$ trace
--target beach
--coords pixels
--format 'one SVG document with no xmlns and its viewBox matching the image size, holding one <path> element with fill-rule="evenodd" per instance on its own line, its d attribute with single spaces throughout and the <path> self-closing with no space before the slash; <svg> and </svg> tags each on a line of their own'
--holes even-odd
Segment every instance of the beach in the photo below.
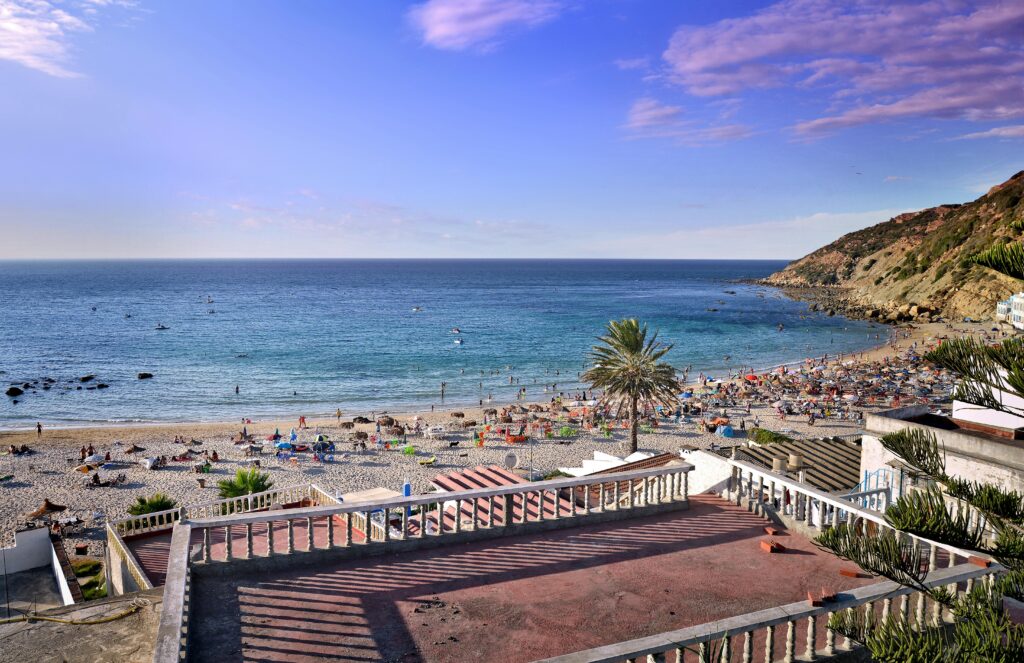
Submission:
<svg viewBox="0 0 1024 663">
<path fill-rule="evenodd" d="M 100 512 L 108 520 L 121 519 L 135 499 L 159 492 L 169 495 L 181 505 L 217 500 L 216 481 L 228 478 L 254 460 L 231 440 L 244 428 L 240 422 L 155 424 L 67 428 L 44 427 L 40 436 L 35 429 L 0 432 L 0 449 L 27 444 L 34 452 L 21 456 L 0 455 L 0 475 L 14 474 L 12 478 L 0 483 L 0 525 L 7 543 L 27 519 L 25 515 L 46 499 L 68 507 L 66 515 L 77 515 L 88 523 Z M 416 452 L 408 456 L 396 447 L 383 451 L 370 442 L 365 450 L 355 448 L 349 440 L 355 430 L 375 435 L 375 423 L 343 429 L 336 417 L 308 419 L 306 429 L 298 429 L 298 418 L 253 421 L 243 425 L 264 448 L 258 460 L 278 488 L 311 483 L 331 493 L 344 493 L 379 487 L 400 491 L 407 480 L 415 493 L 427 492 L 433 476 L 462 468 L 489 464 L 505 465 L 508 453 L 515 453 L 517 473 L 541 477 L 562 467 L 576 467 L 599 451 L 623 457 L 628 454 L 628 429 L 614 427 L 610 437 L 581 427 L 568 444 L 546 438 L 538 427 L 528 444 L 507 444 L 501 436 L 489 435 L 482 447 L 476 445 L 462 421 L 484 421 L 484 409 L 503 407 L 492 402 L 484 407 L 458 408 L 461 418 L 448 408 L 392 415 L 412 430 L 417 417 L 421 427 L 444 426 L 451 429 L 442 440 L 411 434 L 406 439 Z M 889 400 L 869 404 L 866 399 L 810 424 L 805 416 L 790 416 L 781 421 L 767 392 L 724 408 L 739 436 L 759 418 L 762 427 L 802 438 L 856 437 L 860 429 L 855 413 L 891 407 Z M 856 366 L 907 366 L 905 356 L 915 344 L 920 351 L 943 336 L 987 333 L 990 324 L 933 324 L 894 329 L 891 341 L 870 351 L 826 359 L 827 365 L 847 371 Z M 639 434 L 639 451 L 677 453 L 682 447 L 701 448 L 737 442 L 702 430 L 698 418 L 687 417 L 677 423 L 671 418 L 660 420 L 657 428 Z M 311 443 L 315 434 L 324 434 L 337 444 L 333 463 L 315 462 L 312 453 L 298 453 L 295 462 L 274 458 L 274 442 L 266 439 L 277 431 L 286 439 L 294 427 L 299 442 Z M 111 468 L 99 470 L 104 479 L 123 474 L 127 481 L 115 487 L 84 488 L 87 476 L 72 469 L 80 463 L 80 449 L 91 445 L 98 454 L 110 454 Z M 180 455 L 191 448 L 195 459 L 150 470 L 141 465 L 141 458 Z M 91 527 L 71 539 L 90 543 L 90 554 L 101 554 L 104 535 L 101 527 Z M 204 451 L 218 456 L 210 474 L 195 474 L 192 469 Z M 189 446 L 173 442 L 176 437 L 200 442 Z M 559 431 L 558 413 L 547 413 Z M 437 458 L 431 466 L 420 465 L 420 460 Z M 145 451 L 126 453 L 134 444 Z M 353 413 L 344 413 L 341 421 L 351 421 Z M 550 401 L 538 405 L 550 409 Z M 803 364 L 818 364 L 819 358 Z"/>
</svg>

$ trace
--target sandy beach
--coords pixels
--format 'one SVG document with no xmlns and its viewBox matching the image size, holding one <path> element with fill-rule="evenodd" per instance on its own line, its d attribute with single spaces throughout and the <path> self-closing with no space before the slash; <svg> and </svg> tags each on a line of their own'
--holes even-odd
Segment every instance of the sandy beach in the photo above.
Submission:
<svg viewBox="0 0 1024 663">
<path fill-rule="evenodd" d="M 162 491 L 184 505 L 218 499 L 216 483 L 253 461 L 231 440 L 242 428 L 242 422 L 161 424 L 52 429 L 44 423 L 42 436 L 34 430 L 0 432 L 0 449 L 28 444 L 33 454 L 0 456 L 0 476 L 14 474 L 0 485 L 0 527 L 5 545 L 10 545 L 14 529 L 24 525 L 27 513 L 47 498 L 89 522 L 97 511 L 109 519 L 120 519 L 136 498 Z M 416 493 L 428 491 L 432 476 L 459 468 L 503 463 L 510 452 L 517 454 L 519 472 L 526 477 L 532 467 L 541 476 L 562 467 L 578 466 L 596 450 L 621 456 L 628 454 L 628 431 L 617 427 L 608 438 L 596 430 L 581 430 L 568 445 L 536 434 L 530 444 L 507 444 L 497 437 L 488 438 L 483 447 L 476 446 L 459 424 L 464 420 L 483 421 L 483 408 L 458 408 L 466 417 L 457 420 L 450 410 L 395 414 L 395 419 L 411 427 L 416 416 L 424 427 L 443 425 L 452 430 L 441 441 L 410 434 L 407 441 L 417 449 L 413 457 L 396 450 L 354 449 L 349 439 L 354 430 L 342 428 L 335 417 L 307 420 L 307 429 L 297 430 L 299 442 L 310 442 L 317 433 L 326 434 L 337 446 L 334 463 L 314 462 L 311 453 L 298 453 L 296 462 L 275 459 L 273 442 L 265 440 L 277 430 L 287 438 L 291 428 L 298 428 L 298 419 L 255 421 L 245 426 L 265 447 L 259 463 L 279 487 L 313 483 L 330 492 L 349 492 L 381 486 L 399 491 L 407 479 Z M 841 358 L 846 366 L 907 362 L 900 357 L 916 343 L 918 351 L 944 336 L 989 333 L 990 324 L 932 324 L 894 329 L 891 342 L 872 350 Z M 803 415 L 780 419 L 768 401 L 752 398 L 748 415 L 744 405 L 726 409 L 730 418 L 750 429 L 756 417 L 763 427 L 801 437 L 853 436 L 860 430 L 858 421 L 830 416 L 810 426 Z M 702 448 L 731 442 L 701 429 L 699 420 L 685 417 L 680 423 L 665 419 L 653 432 L 641 432 L 638 445 L 642 452 L 677 452 L 683 446 Z M 72 470 L 80 461 L 80 448 L 92 445 L 98 454 L 109 453 L 113 468 L 100 470 L 105 479 L 124 473 L 126 482 L 115 487 L 85 489 L 86 475 Z M 143 457 L 179 455 L 187 448 L 219 455 L 210 474 L 194 474 L 191 467 L 200 461 L 170 463 L 167 467 L 148 471 L 140 462 Z M 91 555 L 102 552 L 103 528 L 94 526 L 73 539 L 89 541 Z M 869 404 L 864 400 L 842 415 L 890 407 L 890 402 Z M 174 442 L 175 436 L 201 442 L 187 447 Z M 374 434 L 375 424 L 361 424 L 354 429 Z M 126 454 L 131 444 L 146 449 L 142 453 Z M 422 466 L 420 460 L 434 456 L 438 460 L 431 466 Z M 837 365 L 839 357 L 829 357 L 828 364 Z M 204 488 L 199 487 L 198 478 L 206 479 Z M 340 421 L 352 421 L 347 413 Z"/>
</svg>

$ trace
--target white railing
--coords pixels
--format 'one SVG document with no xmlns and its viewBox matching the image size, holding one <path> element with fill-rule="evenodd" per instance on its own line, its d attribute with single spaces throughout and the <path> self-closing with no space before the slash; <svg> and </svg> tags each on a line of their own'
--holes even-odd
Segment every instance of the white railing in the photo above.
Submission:
<svg viewBox="0 0 1024 663">
<path fill-rule="evenodd" d="M 700 661 L 710 661 L 710 650 L 717 647 L 721 661 L 740 660 L 744 663 L 753 663 L 755 644 L 765 651 L 757 660 L 779 661 L 779 649 L 783 650 L 782 662 L 791 663 L 797 660 L 807 661 L 830 657 L 853 648 L 853 643 L 844 639 L 837 644 L 836 633 L 827 627 L 827 618 L 842 611 L 858 611 L 885 619 L 896 609 L 908 620 L 913 603 L 917 624 L 939 625 L 950 618 L 942 606 L 918 591 L 888 581 L 862 587 L 838 594 L 835 600 L 815 607 L 806 601 L 789 604 L 704 624 L 546 659 L 540 663 L 609 663 L 630 662 L 663 663 L 667 660 L 683 661 L 686 651 L 696 651 Z M 929 588 L 943 586 L 956 590 L 963 583 L 969 590 L 979 577 L 990 581 L 1001 568 L 982 568 L 972 564 L 963 564 L 959 566 L 931 571 L 925 583 Z M 798 631 L 804 629 L 802 653 L 797 651 Z M 925 621 L 926 607 L 931 602 L 930 617 Z M 823 631 L 823 646 L 819 648 L 819 631 Z"/>
<path fill-rule="evenodd" d="M 189 519 L 189 526 L 202 532 L 202 543 L 199 553 L 201 563 L 220 562 L 253 557 L 253 542 L 258 539 L 265 556 L 366 545 L 385 545 L 393 541 L 449 536 L 480 530 L 504 530 L 501 534 L 514 534 L 517 528 L 549 520 L 580 519 L 603 512 L 632 510 L 688 502 L 688 473 L 693 467 L 688 464 L 617 474 L 526 483 L 496 488 L 430 494 L 351 504 L 340 504 Z M 382 514 L 380 527 L 360 528 L 359 523 L 371 522 L 371 514 Z M 296 528 L 305 539 L 303 547 L 296 548 Z M 320 544 L 315 541 L 317 528 L 322 534 Z"/>
<path fill-rule="evenodd" d="M 891 489 L 887 487 L 852 492 L 842 495 L 843 499 L 854 503 L 863 508 L 880 512 L 884 512 L 888 507 L 891 502 Z"/>
<path fill-rule="evenodd" d="M 273 489 L 259 493 L 232 498 L 227 498 L 204 502 L 184 507 L 187 519 L 204 518 L 263 510 L 277 504 L 289 504 L 308 500 L 314 504 L 338 504 L 337 499 L 313 484 Z M 129 517 L 113 521 L 116 530 L 123 536 L 170 529 L 176 523 L 181 513 L 181 507 L 143 515 Z"/>
<path fill-rule="evenodd" d="M 153 585 L 134 556 L 125 543 L 115 527 L 108 523 L 106 527 L 107 533 L 108 551 L 118 560 L 122 561 L 140 590 L 145 590 L 152 589 Z M 107 571 L 109 577 L 110 570 Z"/>
<path fill-rule="evenodd" d="M 746 505 L 749 510 L 763 515 L 768 510 L 814 529 L 822 530 L 843 523 L 867 530 L 892 530 L 904 538 L 929 551 L 929 569 L 935 568 L 938 554 L 941 550 L 952 560 L 959 557 L 964 560 L 974 557 L 987 559 L 984 555 L 945 544 L 935 542 L 895 530 L 886 520 L 882 512 L 863 508 L 843 497 L 839 497 L 817 489 L 810 485 L 770 471 L 746 461 L 731 459 L 729 463 L 733 469 L 728 491 L 728 498 L 738 506 Z"/>
</svg>

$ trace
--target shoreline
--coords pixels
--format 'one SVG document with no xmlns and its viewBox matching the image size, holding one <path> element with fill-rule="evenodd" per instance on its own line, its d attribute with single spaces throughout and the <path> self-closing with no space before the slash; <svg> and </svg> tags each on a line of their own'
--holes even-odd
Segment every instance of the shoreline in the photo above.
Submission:
<svg viewBox="0 0 1024 663">
<path fill-rule="evenodd" d="M 484 399 L 482 407 L 478 402 L 451 401 L 432 404 L 412 404 L 404 405 L 381 403 L 377 408 L 343 409 L 343 418 L 387 414 L 413 416 L 437 412 L 444 413 L 459 410 L 483 409 L 490 407 L 501 407 L 509 403 L 526 405 L 547 402 L 559 392 L 543 392 L 546 397 L 543 401 L 532 398 L 510 401 L 502 398 Z M 44 423 L 45 430 L 58 431 L 106 430 L 192 426 L 226 426 L 241 425 L 241 416 L 237 423 L 222 418 L 167 420 L 137 420 L 115 421 L 94 420 L 75 422 Z M 865 355 L 887 349 L 900 327 L 893 325 L 884 325 L 885 337 L 861 350 L 843 353 L 847 355 Z M 750 367 L 750 372 L 757 374 L 769 373 L 783 367 L 798 367 L 810 359 L 824 358 L 825 352 L 798 359 L 778 363 L 763 367 Z M 267 413 L 246 417 L 255 425 L 265 423 L 278 423 L 296 418 L 299 410 L 288 415 Z M 11 434 L 35 433 L 35 423 L 29 422 L 23 425 L 8 426 L 0 421 L 0 439 Z M 335 420 L 335 412 L 313 412 L 303 415 L 312 420 Z M 730 372 L 721 381 L 733 380 L 735 376 Z M 682 385 L 687 388 L 697 386 L 693 380 Z M 576 388 L 570 388 L 561 393 L 572 393 Z M 740 373 L 748 367 L 739 366 Z M 577 381 L 568 384 L 582 384 Z"/>
<path fill-rule="evenodd" d="M 231 421 L 223 419 L 200 420 L 97 422 L 44 425 L 44 431 L 85 433 L 102 431 L 109 432 L 158 431 L 162 429 L 202 427 L 219 430 L 247 425 L 251 427 L 262 426 L 292 428 L 300 413 L 296 411 L 290 415 L 268 415 L 245 418 L 252 422 L 244 425 L 240 419 Z M 404 417 L 431 417 L 464 410 L 468 418 L 472 418 L 471 414 L 489 408 L 499 408 L 516 404 L 526 406 L 533 404 L 548 405 L 557 392 L 549 392 L 549 396 L 543 400 L 532 398 L 513 400 L 495 398 L 489 401 L 485 399 L 482 407 L 479 403 L 445 402 L 431 409 L 419 406 L 401 407 L 383 405 L 378 409 L 343 410 L 342 419 L 350 420 L 354 417 L 386 414 Z M 856 356 L 871 360 L 892 351 L 890 346 L 900 327 L 886 325 L 886 339 L 861 351 L 842 353 L 846 356 Z M 809 359 L 825 361 L 823 353 L 802 359 L 784 362 L 761 368 L 752 368 L 751 372 L 761 375 L 773 372 L 783 367 L 792 368 L 801 366 Z M 334 412 L 316 412 L 304 415 L 312 427 L 328 427 L 336 425 L 337 419 Z M 0 424 L 0 442 L 7 444 L 6 439 L 23 435 L 35 438 L 35 425 L 22 427 L 5 427 Z M 685 390 L 700 387 L 698 380 L 692 378 L 682 385 Z M 719 379 L 725 383 L 736 378 L 732 374 Z M 835 353 L 828 353 L 831 358 L 826 363 L 835 362 Z"/>
</svg>

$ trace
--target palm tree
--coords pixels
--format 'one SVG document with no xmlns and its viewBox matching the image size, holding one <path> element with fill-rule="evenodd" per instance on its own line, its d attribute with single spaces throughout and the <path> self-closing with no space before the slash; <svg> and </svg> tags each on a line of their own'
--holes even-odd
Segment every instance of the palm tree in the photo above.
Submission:
<svg viewBox="0 0 1024 663">
<path fill-rule="evenodd" d="M 624 406 L 628 406 L 631 420 L 630 445 L 631 452 L 636 452 L 639 421 L 639 405 L 641 401 L 652 401 L 667 405 L 674 405 L 677 401 L 680 386 L 673 367 L 668 363 L 659 361 L 674 347 L 657 342 L 658 332 L 648 335 L 648 328 L 646 324 L 641 325 L 635 318 L 609 322 L 606 329 L 606 335 L 598 338 L 600 344 L 594 346 L 590 355 L 592 365 L 582 377 L 604 392 L 604 399 L 615 403 L 620 411 Z"/>
<path fill-rule="evenodd" d="M 138 516 L 163 511 L 168 511 L 176 508 L 177 504 L 174 499 L 163 493 L 156 493 L 148 497 L 139 496 L 134 504 L 128 507 L 127 511 L 131 515 Z"/>
<path fill-rule="evenodd" d="M 238 469 L 234 478 L 218 481 L 219 494 L 221 498 L 228 498 L 239 497 L 267 491 L 274 485 L 268 473 L 258 472 L 254 466 L 248 470 Z"/>
</svg>

